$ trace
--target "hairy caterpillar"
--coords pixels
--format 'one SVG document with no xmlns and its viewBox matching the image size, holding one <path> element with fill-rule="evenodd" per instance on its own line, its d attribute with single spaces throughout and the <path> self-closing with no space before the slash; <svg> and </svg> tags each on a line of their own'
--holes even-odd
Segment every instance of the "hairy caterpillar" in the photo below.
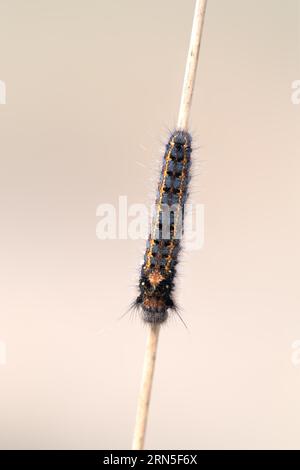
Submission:
<svg viewBox="0 0 300 470">
<path fill-rule="evenodd" d="M 188 132 L 181 130 L 175 130 L 171 135 L 165 149 L 155 204 L 155 208 L 150 235 L 148 239 L 139 281 L 139 294 L 133 305 L 141 309 L 144 321 L 153 324 L 162 323 L 167 319 L 169 310 L 176 310 L 176 305 L 173 298 L 176 267 L 181 246 L 181 241 L 184 213 L 184 207 L 188 194 L 188 187 L 190 179 L 191 155 L 192 150 L 191 145 L 192 139 Z"/>
</svg>

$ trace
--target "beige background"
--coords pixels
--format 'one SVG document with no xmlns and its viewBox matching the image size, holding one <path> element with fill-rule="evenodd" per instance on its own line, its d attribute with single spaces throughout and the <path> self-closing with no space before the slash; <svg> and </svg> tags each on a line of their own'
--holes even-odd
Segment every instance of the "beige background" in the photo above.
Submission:
<svg viewBox="0 0 300 470">
<path fill-rule="evenodd" d="M 1 173 L 0 178 L 1 229 L 0 260 L 0 339 L 7 344 L 7 364 L 0 366 L 0 448 L 130 448 L 146 333 L 138 318 L 118 320 L 133 298 L 144 242 L 128 240 L 100 241 L 96 239 L 96 208 L 101 202 L 116 203 L 119 195 L 128 195 L 129 202 L 151 203 L 152 178 L 161 143 L 176 121 L 194 1 L 172 0 L 86 0 L 0 0 L 0 78 L 7 84 L 7 104 L 0 106 Z M 300 448 L 300 367 L 292 365 L 293 342 L 300 339 L 300 299 L 299 140 L 300 106 L 291 105 L 291 82 L 300 78 L 300 0 L 209 0 L 191 121 L 197 148 L 193 157 L 198 163 L 193 182 L 192 201 L 205 204 L 205 244 L 201 251 L 185 253 L 178 288 L 178 298 L 189 332 L 176 320 L 162 330 L 147 440 L 148 448 L 190 449 L 271 448 Z"/>
</svg>

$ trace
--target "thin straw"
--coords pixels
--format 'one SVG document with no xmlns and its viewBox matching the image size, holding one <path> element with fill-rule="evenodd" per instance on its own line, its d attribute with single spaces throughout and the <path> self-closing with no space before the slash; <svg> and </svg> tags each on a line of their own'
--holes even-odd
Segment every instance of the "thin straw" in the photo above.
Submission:
<svg viewBox="0 0 300 470">
<path fill-rule="evenodd" d="M 144 445 L 149 408 L 153 379 L 157 350 L 160 326 L 158 323 L 157 325 L 151 325 L 149 331 L 147 340 L 141 386 L 138 403 L 132 450 L 142 450 Z M 194 16 L 189 49 L 187 59 L 179 113 L 177 127 L 183 130 L 187 130 L 194 87 L 200 46 L 203 28 L 207 0 L 196 0 Z"/>
<path fill-rule="evenodd" d="M 158 325 L 151 325 L 150 328 L 147 340 L 145 356 L 143 369 L 142 380 L 137 412 L 135 432 L 134 433 L 132 450 L 139 450 L 143 449 L 148 415 L 152 384 L 156 358 L 159 334 L 160 327 Z"/>
<path fill-rule="evenodd" d="M 196 2 L 192 29 L 189 48 L 186 65 L 184 80 L 177 124 L 178 129 L 188 130 L 188 124 L 194 87 L 196 76 L 197 67 L 200 47 L 203 29 L 207 0 L 197 0 Z"/>
</svg>

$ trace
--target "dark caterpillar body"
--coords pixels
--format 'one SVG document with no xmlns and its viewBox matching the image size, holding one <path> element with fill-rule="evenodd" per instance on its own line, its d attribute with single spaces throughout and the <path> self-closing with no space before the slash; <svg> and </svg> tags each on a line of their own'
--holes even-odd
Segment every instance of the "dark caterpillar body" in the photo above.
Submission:
<svg viewBox="0 0 300 470">
<path fill-rule="evenodd" d="M 142 309 L 144 322 L 153 323 L 163 323 L 167 318 L 169 310 L 177 310 L 173 299 L 174 281 L 176 274 L 176 267 L 181 246 L 181 238 L 183 229 L 184 206 L 188 193 L 188 186 L 190 179 L 191 155 L 191 137 L 189 133 L 181 130 L 176 130 L 171 135 L 164 154 L 162 168 L 155 205 L 155 212 L 152 223 L 152 229 L 147 244 L 139 282 L 139 295 L 133 305 Z"/>
</svg>

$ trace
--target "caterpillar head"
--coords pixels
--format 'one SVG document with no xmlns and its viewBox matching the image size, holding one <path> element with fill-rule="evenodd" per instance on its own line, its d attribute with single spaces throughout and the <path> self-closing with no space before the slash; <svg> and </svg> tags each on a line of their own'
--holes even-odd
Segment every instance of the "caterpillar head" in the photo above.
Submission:
<svg viewBox="0 0 300 470">
<path fill-rule="evenodd" d="M 139 285 L 140 294 L 136 300 L 136 306 L 141 307 L 144 321 L 148 323 L 162 323 L 168 318 L 168 310 L 175 308 L 174 302 L 172 298 L 173 280 L 170 276 L 163 276 L 158 270 L 154 270 L 147 273 L 142 274 Z"/>
</svg>

